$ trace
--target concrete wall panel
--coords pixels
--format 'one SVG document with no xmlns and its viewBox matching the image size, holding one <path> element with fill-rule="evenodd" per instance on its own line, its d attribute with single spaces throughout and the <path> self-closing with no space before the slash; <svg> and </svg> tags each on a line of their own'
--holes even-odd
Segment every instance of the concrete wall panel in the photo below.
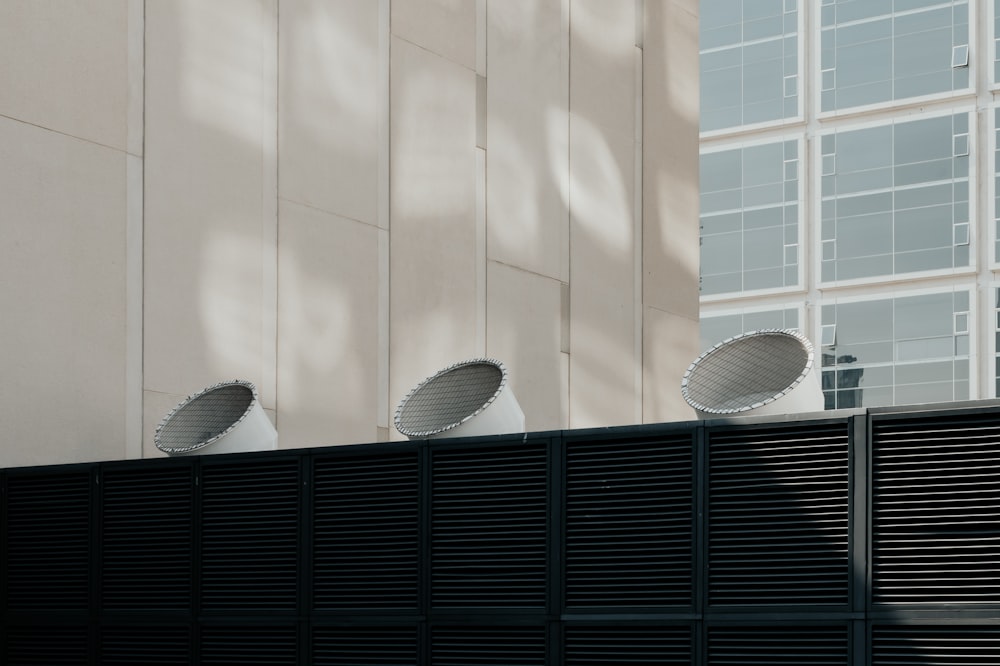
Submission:
<svg viewBox="0 0 1000 666">
<path fill-rule="evenodd" d="M 455 63 L 474 70 L 476 63 L 476 2 L 472 0 L 406 0 L 406 2 L 391 2 L 391 26 L 394 35 L 437 54 Z"/>
<path fill-rule="evenodd" d="M 689 420 L 695 418 L 694 410 L 687 404 L 680 392 L 680 382 L 686 369 L 698 354 L 698 321 L 646 306 L 644 313 L 643 352 L 643 423 L 653 423 Z"/>
</svg>

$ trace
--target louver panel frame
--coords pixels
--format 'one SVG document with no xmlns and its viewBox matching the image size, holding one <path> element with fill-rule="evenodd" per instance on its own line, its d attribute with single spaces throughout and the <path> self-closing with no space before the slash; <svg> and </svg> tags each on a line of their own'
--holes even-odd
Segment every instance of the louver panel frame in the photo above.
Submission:
<svg viewBox="0 0 1000 666">
<path fill-rule="evenodd" d="M 833 624 L 719 624 L 706 627 L 706 663 L 710 666 L 734 665 L 749 666 L 851 666 L 852 651 L 849 625 L 845 622 Z"/>
<path fill-rule="evenodd" d="M 874 623 L 871 628 L 871 666 L 996 666 L 1000 653 L 1000 627 L 996 624 L 908 624 Z"/>
<path fill-rule="evenodd" d="M 431 606 L 436 609 L 453 608 L 546 609 L 548 596 L 549 492 L 549 440 L 529 441 L 523 445 L 507 446 L 466 444 L 456 447 L 444 446 L 431 449 L 430 537 L 431 541 Z"/>
<path fill-rule="evenodd" d="M 568 440 L 565 445 L 565 608 L 689 608 L 694 605 L 695 501 L 695 452 L 693 432 L 689 430 L 633 439 Z"/>
<path fill-rule="evenodd" d="M 313 580 L 312 589 L 314 611 L 358 610 L 407 610 L 415 613 L 419 608 L 420 580 L 420 463 L 418 451 L 410 450 L 388 455 L 346 456 L 316 456 L 313 465 Z"/>
<path fill-rule="evenodd" d="M 691 624 L 643 624 L 638 621 L 614 625 L 572 623 L 565 626 L 563 632 L 564 666 L 689 666 L 695 663 L 694 633 Z"/>
<path fill-rule="evenodd" d="M 12 611 L 86 612 L 91 602 L 93 505 L 94 467 L 74 467 L 67 469 L 38 469 L 21 472 L 8 472 L 6 494 L 4 530 L 4 544 L 6 548 L 6 608 Z"/>
<path fill-rule="evenodd" d="M 352 626 L 314 626 L 312 632 L 310 665 L 315 666 L 372 666 L 376 665 L 407 666 L 418 666 L 420 662 L 420 627 L 416 625 Z"/>
<path fill-rule="evenodd" d="M 200 653 L 198 663 L 202 666 L 297 666 L 299 654 L 298 643 L 298 628 L 293 625 L 284 626 L 208 624 L 202 626 L 200 634 Z"/>
<path fill-rule="evenodd" d="M 964 414 L 944 413 L 922 418 L 912 414 L 904 419 L 891 415 L 871 417 L 872 475 L 871 593 L 873 605 L 917 605 L 966 603 L 1000 605 L 1000 415 L 995 412 Z"/>
<path fill-rule="evenodd" d="M 848 522 L 851 514 L 850 420 L 800 424 L 789 426 L 706 427 L 708 450 L 707 548 L 708 576 L 707 600 L 711 607 L 749 605 L 847 607 L 850 601 L 851 530 Z"/>
<path fill-rule="evenodd" d="M 190 611 L 193 606 L 194 495 L 194 466 L 190 461 L 178 462 L 171 461 L 158 465 L 107 465 L 101 473 L 101 605 L 104 610 L 157 612 L 168 611 Z"/>
<path fill-rule="evenodd" d="M 546 666 L 548 662 L 547 626 L 465 626 L 439 625 L 431 628 L 430 649 L 430 663 L 434 666 Z"/>
<path fill-rule="evenodd" d="M 100 629 L 99 652 L 99 663 L 103 666 L 135 666 L 139 663 L 143 666 L 190 666 L 192 657 L 193 638 L 190 625 L 139 625 L 104 626 Z"/>
<path fill-rule="evenodd" d="M 200 575 L 202 612 L 227 612 L 231 614 L 281 613 L 294 614 L 298 605 L 300 498 L 301 481 L 300 460 L 293 457 L 238 460 L 226 455 L 227 460 L 202 461 L 201 476 Z"/>
</svg>

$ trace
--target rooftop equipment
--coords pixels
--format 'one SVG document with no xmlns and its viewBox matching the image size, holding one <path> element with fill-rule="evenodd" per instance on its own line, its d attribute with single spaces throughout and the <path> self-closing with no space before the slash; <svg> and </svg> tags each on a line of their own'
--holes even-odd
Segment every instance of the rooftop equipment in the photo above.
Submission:
<svg viewBox="0 0 1000 666">
<path fill-rule="evenodd" d="M 501 362 L 488 358 L 478 358 L 460 362 L 443 369 L 419 384 L 400 402 L 395 414 L 395 425 L 398 431 L 411 439 L 473 436 L 525 432 L 524 415 L 509 385 L 507 369 Z"/>
<path fill-rule="evenodd" d="M 813 346 L 807 338 L 795 331 L 779 329 L 764 329 L 735 336 L 719 343 L 699 356 L 688 368 L 681 382 L 681 390 L 685 399 L 696 411 L 700 419 L 731 415 L 786 414 L 824 410 L 824 402 Z"/>
<path fill-rule="evenodd" d="M 254 384 L 241 380 L 233 380 L 208 387 L 188 397 L 166 415 L 156 429 L 154 441 L 157 448 L 172 456 L 272 450 L 277 448 L 277 433 L 260 404 Z"/>
</svg>

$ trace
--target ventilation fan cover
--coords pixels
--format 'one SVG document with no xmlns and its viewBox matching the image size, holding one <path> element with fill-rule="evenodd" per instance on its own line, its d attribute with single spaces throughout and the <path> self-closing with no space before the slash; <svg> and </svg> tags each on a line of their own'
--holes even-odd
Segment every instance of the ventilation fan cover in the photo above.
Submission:
<svg viewBox="0 0 1000 666">
<path fill-rule="evenodd" d="M 457 363 L 442 370 L 417 385 L 400 403 L 395 414 L 395 424 L 398 431 L 411 439 L 424 438 L 470 436 L 524 432 L 524 415 L 509 386 L 507 368 L 499 361 L 487 358 L 478 358 Z"/>
</svg>

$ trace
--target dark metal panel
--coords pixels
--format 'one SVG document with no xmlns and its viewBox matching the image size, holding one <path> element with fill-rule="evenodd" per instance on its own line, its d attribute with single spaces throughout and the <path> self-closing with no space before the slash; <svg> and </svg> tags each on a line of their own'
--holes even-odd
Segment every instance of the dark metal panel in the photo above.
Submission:
<svg viewBox="0 0 1000 666">
<path fill-rule="evenodd" d="M 526 625 L 436 625 L 430 629 L 430 666 L 547 666 L 547 627 L 543 624 L 534 626 Z"/>
<path fill-rule="evenodd" d="M 615 624 L 566 624 L 563 630 L 564 666 L 637 666 L 641 665 L 670 666 L 689 666 L 695 663 L 695 649 L 693 627 L 690 623 L 682 624 L 627 622 Z"/>
<path fill-rule="evenodd" d="M 101 628 L 99 642 L 99 663 L 103 666 L 135 666 L 139 664 L 146 666 L 187 666 L 192 663 L 193 653 L 192 633 L 189 625 L 143 625 L 106 626 Z"/>
<path fill-rule="evenodd" d="M 5 626 L 5 666 L 79 666 L 90 663 L 91 655 L 90 629 L 86 624 L 66 625 L 53 623 L 46 625 Z"/>
<path fill-rule="evenodd" d="M 419 624 L 407 625 L 355 626 L 321 626 L 313 628 L 311 640 L 311 666 L 370 666 L 376 664 L 390 664 L 394 666 L 417 666 L 420 661 L 420 647 Z"/>
<path fill-rule="evenodd" d="M 875 623 L 871 629 L 871 666 L 995 666 L 1000 658 L 1000 625 L 971 625 L 909 624 Z"/>
<path fill-rule="evenodd" d="M 737 664 L 742 666 L 851 666 L 851 644 L 850 631 L 847 623 L 815 624 L 748 624 L 707 624 L 706 629 L 706 663 L 710 666 L 728 666 Z"/>
<path fill-rule="evenodd" d="M 299 657 L 297 628 L 294 624 L 278 626 L 233 623 L 235 624 L 212 624 L 202 625 L 200 634 L 200 652 L 197 663 L 203 666 L 247 666 L 259 664 L 269 666 L 297 666 Z"/>
</svg>

